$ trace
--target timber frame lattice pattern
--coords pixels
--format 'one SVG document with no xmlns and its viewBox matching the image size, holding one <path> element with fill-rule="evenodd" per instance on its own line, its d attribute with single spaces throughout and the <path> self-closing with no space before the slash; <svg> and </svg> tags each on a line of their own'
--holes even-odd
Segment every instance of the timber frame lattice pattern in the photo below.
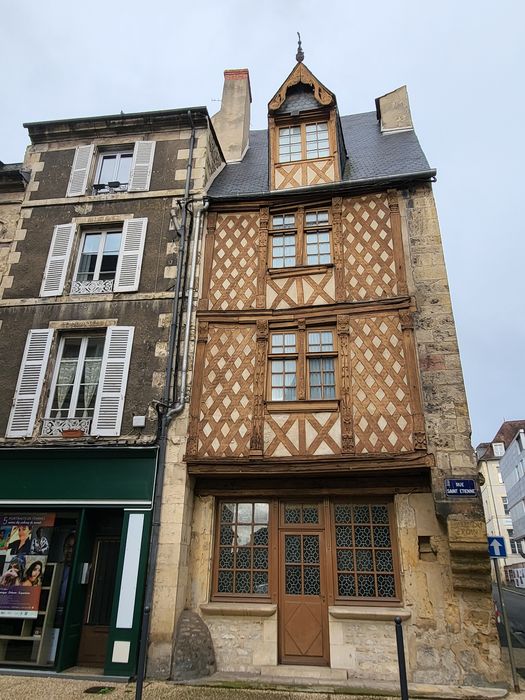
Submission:
<svg viewBox="0 0 525 700">
<path fill-rule="evenodd" d="M 403 334 L 399 315 L 385 315 L 374 317 L 358 318 L 351 320 L 351 359 L 353 419 L 356 453 L 402 452 L 414 450 L 411 398 L 404 351 Z"/>
<path fill-rule="evenodd" d="M 243 456 L 249 454 L 252 423 L 253 380 L 255 363 L 255 349 L 256 339 L 254 326 L 210 326 L 203 372 L 198 451 L 200 455 L 213 456 Z"/>
<path fill-rule="evenodd" d="M 217 224 L 214 235 L 213 266 L 209 292 L 210 308 L 219 310 L 255 308 L 257 293 L 257 246 L 259 234 L 258 212 L 237 214 L 220 214 L 217 218 Z"/>
<path fill-rule="evenodd" d="M 344 200 L 342 213 L 345 267 L 345 282 L 350 297 L 355 300 L 372 299 L 395 296 L 399 294 L 394 249 L 394 240 L 391 223 L 391 214 L 387 197 L 382 193 Z"/>
</svg>

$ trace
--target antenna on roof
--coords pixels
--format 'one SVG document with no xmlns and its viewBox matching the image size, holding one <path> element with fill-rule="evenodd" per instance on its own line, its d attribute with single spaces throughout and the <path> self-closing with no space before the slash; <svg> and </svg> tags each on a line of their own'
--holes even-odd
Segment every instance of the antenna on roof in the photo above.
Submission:
<svg viewBox="0 0 525 700">
<path fill-rule="evenodd" d="M 301 33 L 297 32 L 298 38 L 298 47 L 296 57 L 297 62 L 300 63 L 304 60 L 304 53 L 302 47 L 300 34 Z"/>
</svg>

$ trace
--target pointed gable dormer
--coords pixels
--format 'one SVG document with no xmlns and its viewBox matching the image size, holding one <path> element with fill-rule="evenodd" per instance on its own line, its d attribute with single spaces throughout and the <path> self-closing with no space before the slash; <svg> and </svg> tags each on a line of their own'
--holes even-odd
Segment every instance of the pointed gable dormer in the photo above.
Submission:
<svg viewBox="0 0 525 700">
<path fill-rule="evenodd" d="M 275 190 L 318 185 L 340 181 L 346 155 L 339 120 L 335 95 L 322 84 L 302 62 L 302 50 L 297 55 L 298 61 L 295 67 L 269 103 L 268 110 L 270 177 L 270 188 Z"/>
</svg>

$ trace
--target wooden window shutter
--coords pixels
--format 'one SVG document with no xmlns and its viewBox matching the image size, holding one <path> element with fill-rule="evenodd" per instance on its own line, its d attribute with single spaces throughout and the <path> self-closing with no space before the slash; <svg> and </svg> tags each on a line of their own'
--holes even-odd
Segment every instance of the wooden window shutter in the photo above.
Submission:
<svg viewBox="0 0 525 700">
<path fill-rule="evenodd" d="M 126 292 L 138 290 L 144 248 L 147 224 L 147 218 L 137 218 L 124 221 L 122 241 L 116 268 L 114 292 Z"/>
<path fill-rule="evenodd" d="M 119 436 L 120 432 L 134 331 L 134 327 L 112 326 L 107 331 L 98 390 L 91 430 L 91 435 L 108 436 Z"/>
<path fill-rule="evenodd" d="M 76 148 L 74 159 L 66 196 L 70 197 L 75 196 L 80 196 L 85 194 L 94 148 L 93 144 L 85 146 L 80 146 Z"/>
<path fill-rule="evenodd" d="M 61 295 L 63 291 L 75 230 L 75 224 L 64 224 L 55 226 L 52 239 L 40 292 L 41 297 Z"/>
<path fill-rule="evenodd" d="M 28 332 L 26 343 L 6 433 L 6 437 L 24 437 L 32 435 L 48 361 L 53 334 L 53 329 L 35 329 Z"/>
<path fill-rule="evenodd" d="M 135 143 L 129 183 L 128 191 L 147 191 L 149 188 L 153 164 L 155 145 L 155 141 L 140 141 Z"/>
</svg>

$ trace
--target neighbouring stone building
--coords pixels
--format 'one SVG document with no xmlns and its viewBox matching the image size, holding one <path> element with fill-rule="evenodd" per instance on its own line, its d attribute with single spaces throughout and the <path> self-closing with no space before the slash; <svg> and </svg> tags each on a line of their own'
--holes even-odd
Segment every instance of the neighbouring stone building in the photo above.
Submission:
<svg viewBox="0 0 525 700">
<path fill-rule="evenodd" d="M 177 627 L 171 677 L 182 678 L 204 672 L 214 650 L 218 670 L 302 676 L 305 666 L 325 667 L 325 677 L 382 680 L 397 679 L 394 617 L 403 618 L 409 680 L 430 683 L 488 685 L 506 680 L 493 620 L 485 521 L 480 496 L 458 500 L 445 497 L 445 479 L 478 477 L 432 185 L 434 176 L 414 133 L 405 87 L 378 98 L 373 111 L 340 117 L 335 95 L 308 70 L 298 54 L 298 63 L 268 103 L 268 129 L 248 132 L 250 88 L 247 70 L 226 71 L 221 112 L 213 118 L 227 163 L 208 190 L 207 232 L 203 249 L 194 372 L 185 472 L 179 471 L 188 496 L 184 556 L 189 556 L 186 589 L 177 593 L 186 610 Z M 200 638 L 203 659 L 189 643 L 190 630 Z"/>
<path fill-rule="evenodd" d="M 0 494 L 0 667 L 42 667 L 59 671 L 78 665 L 98 669 L 100 673 L 129 677 L 135 673 L 155 494 L 162 498 L 157 477 L 159 416 L 181 404 L 170 426 L 175 434 L 186 434 L 186 390 L 177 396 L 180 353 L 186 325 L 183 301 L 190 280 L 187 273 L 198 248 L 205 186 L 224 162 L 205 107 L 27 123 L 31 143 L 22 166 L 0 166 L 0 353 L 1 357 L 0 452 L 3 479 Z M 163 639 L 163 624 L 174 625 L 179 535 L 179 490 L 171 480 L 173 464 L 181 455 L 174 437 L 165 452 L 167 504 L 160 541 L 151 639 Z M 169 570 L 173 585 L 164 586 L 165 570 Z"/>
</svg>

